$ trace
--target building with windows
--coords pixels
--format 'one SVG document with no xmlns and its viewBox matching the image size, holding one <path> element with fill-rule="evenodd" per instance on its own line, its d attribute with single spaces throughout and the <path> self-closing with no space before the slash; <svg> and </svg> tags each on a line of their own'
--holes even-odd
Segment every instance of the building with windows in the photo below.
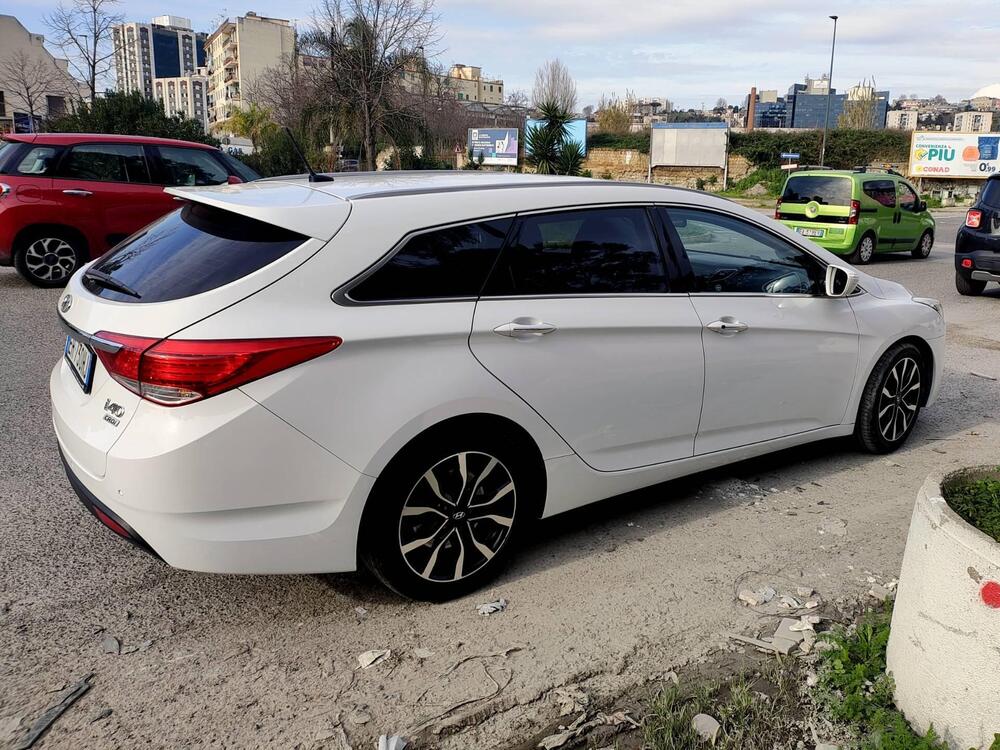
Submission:
<svg viewBox="0 0 1000 750">
<path fill-rule="evenodd" d="M 205 42 L 208 34 L 193 31 L 190 19 L 174 16 L 157 16 L 148 24 L 133 22 L 116 25 L 112 31 L 115 48 L 115 67 L 118 91 L 140 91 L 150 98 L 154 98 L 155 90 L 154 81 L 158 79 L 174 79 L 195 74 L 197 69 L 206 65 Z"/>
<path fill-rule="evenodd" d="M 905 130 L 917 130 L 919 122 L 919 111 L 915 109 L 901 109 L 887 112 L 886 125 L 886 129 Z"/>
<path fill-rule="evenodd" d="M 994 112 L 988 111 L 968 111 L 955 114 L 953 129 L 956 132 L 971 133 L 987 133 L 992 131 L 994 118 Z"/>
<path fill-rule="evenodd" d="M 207 38 L 205 47 L 208 71 L 207 106 L 209 128 L 222 135 L 228 132 L 226 122 L 236 110 L 244 107 L 243 92 L 252 87 L 255 80 L 266 70 L 288 62 L 296 53 L 296 36 L 294 28 L 289 20 L 264 17 L 251 12 L 241 17 L 226 19 Z"/>
<path fill-rule="evenodd" d="M 208 106 L 207 102 L 208 80 L 206 68 L 199 68 L 194 73 L 183 76 L 153 79 L 153 98 L 160 102 L 168 115 L 176 115 L 201 122 L 207 133 L 208 130 Z"/>
<path fill-rule="evenodd" d="M 82 94 L 81 85 L 70 75 L 67 61 L 53 56 L 45 47 L 43 35 L 31 33 L 13 16 L 0 14 L 0 132 L 36 132 L 45 120 L 66 114 Z M 23 75 L 5 75 L 4 70 L 10 71 L 11 66 L 4 63 L 11 63 L 22 68 Z"/>
<path fill-rule="evenodd" d="M 970 97 L 970 104 L 972 108 L 977 111 L 983 111 L 1000 112 L 1000 83 L 983 87 Z"/>
<path fill-rule="evenodd" d="M 824 75 L 817 79 L 806 76 L 804 83 L 796 83 L 789 87 L 785 96 L 779 96 L 777 90 L 752 90 L 743 107 L 744 117 L 748 119 L 752 116 L 753 122 L 744 121 L 745 127 L 815 129 L 823 128 L 827 115 L 827 102 L 829 94 L 829 127 L 836 129 L 847 102 L 868 98 L 874 99 L 874 128 L 879 129 L 886 127 L 889 99 L 889 91 L 875 91 L 872 86 L 860 85 L 851 87 L 845 94 L 830 88 L 828 76 Z"/>
<path fill-rule="evenodd" d="M 426 94 L 434 91 L 439 87 L 454 95 L 458 101 L 488 104 L 502 104 L 504 100 L 504 87 L 503 80 L 483 76 L 481 67 L 459 64 L 451 65 L 448 75 L 437 76 L 421 70 L 419 64 L 404 72 L 402 82 L 403 89 L 412 94 Z"/>
</svg>

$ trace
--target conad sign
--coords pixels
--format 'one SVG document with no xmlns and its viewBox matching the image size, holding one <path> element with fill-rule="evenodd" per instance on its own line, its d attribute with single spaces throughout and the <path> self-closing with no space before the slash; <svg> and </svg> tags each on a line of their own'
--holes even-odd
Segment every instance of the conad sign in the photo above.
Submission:
<svg viewBox="0 0 1000 750">
<path fill-rule="evenodd" d="M 997 155 L 1000 148 L 1000 135 L 990 134 L 986 135 L 930 132 L 914 132 L 912 136 L 909 166 L 910 177 L 983 178 L 997 173 L 1000 162 Z"/>
</svg>

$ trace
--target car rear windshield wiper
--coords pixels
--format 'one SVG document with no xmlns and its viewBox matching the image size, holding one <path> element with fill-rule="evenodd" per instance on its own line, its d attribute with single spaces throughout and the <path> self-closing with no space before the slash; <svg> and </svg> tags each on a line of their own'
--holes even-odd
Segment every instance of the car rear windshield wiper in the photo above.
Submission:
<svg viewBox="0 0 1000 750">
<path fill-rule="evenodd" d="M 137 299 L 141 299 L 141 295 L 130 287 L 114 278 L 108 274 L 91 268 L 84 273 L 84 277 L 92 280 L 99 286 L 133 297 Z"/>
</svg>

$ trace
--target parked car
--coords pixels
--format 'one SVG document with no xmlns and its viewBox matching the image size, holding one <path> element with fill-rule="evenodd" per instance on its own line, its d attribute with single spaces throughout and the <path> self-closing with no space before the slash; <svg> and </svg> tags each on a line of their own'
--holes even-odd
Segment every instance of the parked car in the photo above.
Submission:
<svg viewBox="0 0 1000 750">
<path fill-rule="evenodd" d="M 97 256 L 151 222 L 178 207 L 175 198 L 163 192 L 164 186 L 193 186 L 243 182 L 260 178 L 254 171 L 231 156 L 204 144 L 156 138 L 93 134 L 5 134 L 0 142 L 0 265 L 14 265 L 27 280 L 40 287 L 63 287 L 77 267 Z"/>
<path fill-rule="evenodd" d="M 994 175 L 985 181 L 975 205 L 967 211 L 965 223 L 960 229 L 956 239 L 955 262 L 956 273 L 955 282 L 957 290 L 961 295 L 981 295 L 988 282 L 1000 282 L 1000 175 Z"/>
<path fill-rule="evenodd" d="M 847 256 L 855 265 L 869 263 L 876 253 L 908 251 L 915 258 L 929 257 L 934 241 L 935 221 L 915 189 L 895 171 L 858 168 L 850 171 L 815 169 L 798 171 L 789 175 L 775 209 L 775 217 L 787 226 L 833 253 Z"/>
<path fill-rule="evenodd" d="M 809 441 L 854 434 L 864 450 L 884 454 L 901 446 L 940 387 L 944 326 L 939 303 L 865 274 L 760 214 L 711 195 L 662 187 L 538 175 L 396 172 L 341 175 L 331 182 L 280 179 L 233 187 L 166 189 L 187 203 L 73 276 L 57 307 L 68 338 L 50 381 L 54 425 L 70 482 L 92 513 L 121 536 L 147 546 L 175 567 L 222 573 L 280 573 L 354 570 L 360 560 L 397 593 L 436 600 L 468 592 L 496 573 L 534 520 L 641 487 Z"/>
</svg>

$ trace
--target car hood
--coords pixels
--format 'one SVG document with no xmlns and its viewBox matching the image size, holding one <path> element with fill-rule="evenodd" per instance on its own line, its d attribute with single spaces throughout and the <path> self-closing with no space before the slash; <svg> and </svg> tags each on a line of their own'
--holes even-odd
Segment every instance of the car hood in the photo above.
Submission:
<svg viewBox="0 0 1000 750">
<path fill-rule="evenodd" d="M 898 299 L 910 299 L 914 296 L 908 289 L 899 283 L 871 276 L 859 271 L 860 277 L 860 286 L 877 298 L 889 300 Z"/>
</svg>

